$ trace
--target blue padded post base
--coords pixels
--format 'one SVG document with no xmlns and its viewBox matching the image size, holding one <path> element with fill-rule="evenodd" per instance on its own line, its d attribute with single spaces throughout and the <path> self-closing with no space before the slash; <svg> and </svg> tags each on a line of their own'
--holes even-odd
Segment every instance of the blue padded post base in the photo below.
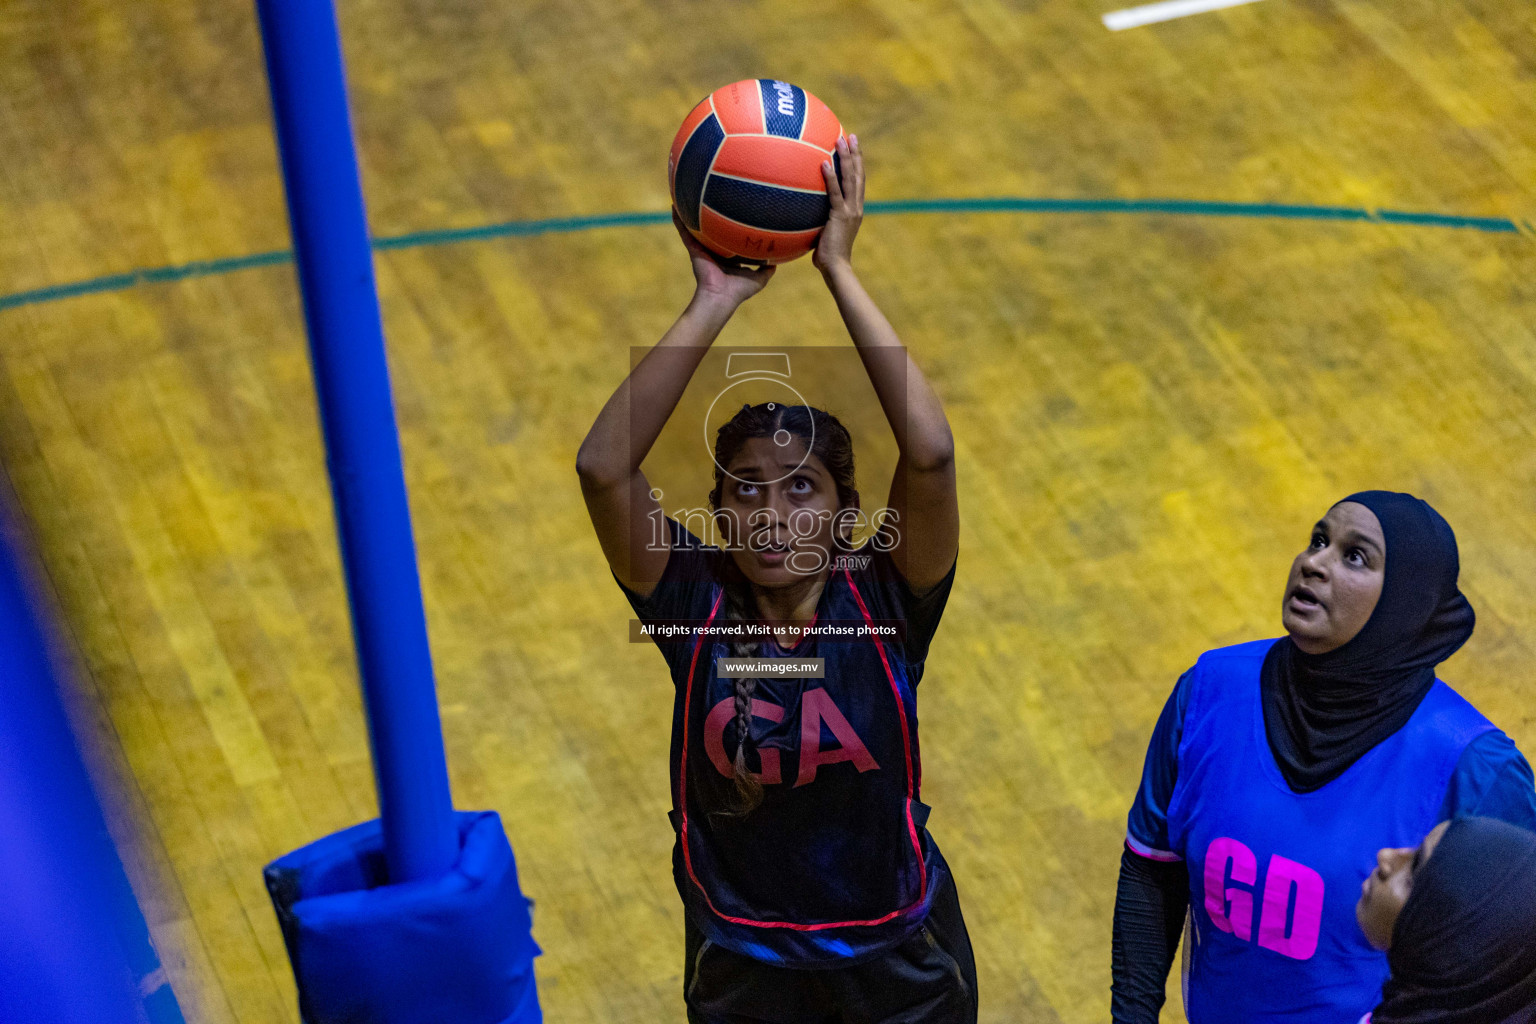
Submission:
<svg viewBox="0 0 1536 1024">
<path fill-rule="evenodd" d="M 458 860 L 449 873 L 431 880 L 388 885 L 382 831 L 378 818 L 349 828 L 285 855 L 265 868 L 264 877 L 278 915 L 299 991 L 300 1012 L 305 1024 L 542 1024 L 531 960 L 540 952 L 531 935 L 530 902 L 521 894 L 513 854 L 496 812 L 455 812 L 460 848 Z"/>
</svg>

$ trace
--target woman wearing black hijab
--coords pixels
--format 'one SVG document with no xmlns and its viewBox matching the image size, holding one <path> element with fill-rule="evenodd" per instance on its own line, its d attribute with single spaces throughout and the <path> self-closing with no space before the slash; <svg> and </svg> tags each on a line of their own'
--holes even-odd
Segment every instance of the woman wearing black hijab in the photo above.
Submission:
<svg viewBox="0 0 1536 1024">
<path fill-rule="evenodd" d="M 1184 1004 L 1191 1024 L 1357 1021 L 1376 1004 L 1387 973 L 1386 958 L 1367 943 L 1354 918 L 1355 899 L 1380 847 L 1414 845 L 1441 819 L 1471 814 L 1495 816 L 1536 829 L 1536 800 L 1530 767 L 1508 738 L 1434 675 L 1436 668 L 1473 633 L 1474 612 L 1457 587 L 1459 562 L 1453 531 L 1431 507 L 1411 495 L 1374 491 L 1353 494 L 1330 508 L 1293 564 L 1281 606 L 1286 636 L 1208 652 L 1179 680 L 1157 724 L 1130 819 L 1114 919 L 1112 1016 L 1122 1024 L 1157 1021 L 1165 982 L 1188 910 Z"/>
<path fill-rule="evenodd" d="M 1378 855 L 1378 867 L 1364 883 L 1356 912 L 1363 932 L 1375 947 L 1386 950 L 1390 973 L 1380 1005 L 1360 1024 L 1529 1024 L 1536 1019 L 1536 834 L 1492 818 L 1461 818 L 1437 826 L 1417 849 L 1382 849 Z"/>
</svg>

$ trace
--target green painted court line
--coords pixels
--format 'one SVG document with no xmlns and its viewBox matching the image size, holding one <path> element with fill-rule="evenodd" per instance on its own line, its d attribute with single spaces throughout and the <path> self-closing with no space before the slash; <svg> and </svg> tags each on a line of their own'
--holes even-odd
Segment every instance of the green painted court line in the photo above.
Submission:
<svg viewBox="0 0 1536 1024">
<path fill-rule="evenodd" d="M 1317 205 L 1256 204 L 1164 199 L 1133 200 L 1101 199 L 982 198 L 960 199 L 903 200 L 866 203 L 866 210 L 877 213 L 939 212 L 972 212 L 1129 213 L 1352 221 L 1376 221 L 1424 226 L 1471 229 L 1494 233 L 1510 233 L 1518 230 L 1514 221 L 1505 219 Z"/>
<path fill-rule="evenodd" d="M 1237 203 L 1169 199 L 1070 199 L 993 197 L 920 199 L 868 202 L 865 210 L 872 215 L 914 213 L 1122 213 L 1391 223 L 1413 226 L 1475 230 L 1490 233 L 1517 233 L 1520 227 L 1510 219 L 1332 206 Z M 169 282 L 291 262 L 292 252 L 285 250 L 138 270 L 0 296 L 0 310 L 97 293 L 124 290 L 141 284 Z M 620 227 L 668 224 L 671 212 L 642 211 L 591 216 L 512 221 L 476 227 L 418 232 L 373 239 L 374 250 L 385 251 L 507 237 L 519 237 Z"/>
<path fill-rule="evenodd" d="M 983 198 L 979 199 L 950 199 L 904 200 L 866 203 L 866 210 L 882 213 L 938 212 L 958 213 L 1027 212 L 1065 213 L 1139 213 L 1266 218 L 1284 218 L 1363 221 L 1371 219 L 1368 210 L 1354 208 L 1299 205 L 1254 204 L 1177 200 L 1057 199 L 1034 198 Z"/>
<path fill-rule="evenodd" d="M 634 212 L 608 215 L 508 222 L 480 227 L 420 232 L 374 240 L 373 247 L 377 250 L 386 250 L 455 243 L 463 241 L 515 236 L 527 236 L 551 233 L 563 233 L 602 228 L 670 223 L 671 212 Z"/>
<path fill-rule="evenodd" d="M 1376 213 L 1383 222 L 1424 226 L 1474 228 L 1483 231 L 1501 233 L 1518 232 L 1518 225 L 1512 220 L 1493 218 L 1476 218 L 1428 213 L 1420 213 L 1385 210 L 1381 210 Z"/>
<path fill-rule="evenodd" d="M 163 283 L 292 261 L 292 253 L 288 251 L 273 251 L 241 257 L 190 262 L 186 264 L 140 270 L 0 296 L 0 310 L 94 293 L 122 290 L 144 283 Z"/>
</svg>

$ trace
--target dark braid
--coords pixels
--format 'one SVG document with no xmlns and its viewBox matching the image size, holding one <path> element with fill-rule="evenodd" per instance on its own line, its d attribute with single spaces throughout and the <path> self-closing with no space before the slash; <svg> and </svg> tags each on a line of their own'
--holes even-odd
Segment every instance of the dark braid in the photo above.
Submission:
<svg viewBox="0 0 1536 1024">
<path fill-rule="evenodd" d="M 751 736 L 751 706 L 757 683 L 755 678 L 738 677 L 734 681 L 734 722 L 737 732 L 738 744 L 733 763 L 733 779 L 739 799 L 738 805 L 729 816 L 745 816 L 762 803 L 764 792 L 760 782 L 747 766 L 746 753 Z M 727 621 L 746 622 L 757 620 L 755 600 L 747 581 L 729 581 L 725 586 Z M 757 641 L 731 640 L 730 647 L 735 658 L 755 658 L 761 654 L 760 645 Z"/>
<path fill-rule="evenodd" d="M 726 476 L 723 467 L 730 463 L 749 439 L 773 436 L 782 429 L 808 445 L 810 453 L 818 457 L 835 482 L 840 508 L 857 507 L 852 438 L 837 418 L 818 408 L 766 402 L 755 406 L 748 404 L 718 430 L 714 452 L 714 486 L 709 496 L 711 508 L 719 512 Z M 738 744 L 733 763 L 733 777 L 740 803 L 735 808 L 712 813 L 729 817 L 744 817 L 763 803 L 763 784 L 748 768 L 746 754 L 751 738 L 751 706 L 758 680 L 754 678 L 735 679 L 734 716 Z M 724 588 L 726 621 L 755 622 L 758 618 L 755 598 L 750 584 L 731 563 Z M 762 648 L 757 640 L 731 640 L 732 656 L 742 659 L 760 658 Z"/>
</svg>

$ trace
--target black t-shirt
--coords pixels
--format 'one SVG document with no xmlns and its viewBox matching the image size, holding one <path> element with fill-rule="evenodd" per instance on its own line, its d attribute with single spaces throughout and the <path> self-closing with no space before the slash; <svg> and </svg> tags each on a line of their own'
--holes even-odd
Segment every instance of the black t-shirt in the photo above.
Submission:
<svg viewBox="0 0 1536 1024">
<path fill-rule="evenodd" d="M 902 940 L 925 916 L 944 863 L 922 826 L 928 809 L 919 802 L 921 774 L 915 698 L 929 646 L 952 586 L 955 568 L 933 589 L 916 597 L 886 552 L 867 542 L 833 569 L 820 597 L 811 632 L 789 651 L 764 638 L 749 652 L 757 658 L 824 658 L 824 678 L 757 677 L 748 763 L 764 785 L 764 802 L 746 816 L 721 815 L 738 804 L 730 766 L 737 748 L 733 679 L 717 676 L 718 659 L 748 652 L 704 632 L 658 643 L 676 684 L 671 759 L 675 825 L 680 835 L 674 864 L 680 893 L 699 927 L 718 944 L 766 961 L 806 967 L 864 959 Z M 664 574 L 648 599 L 623 588 L 642 623 L 721 625 L 732 619 L 724 590 L 731 555 L 701 541 L 671 519 L 672 548 Z M 871 640 L 895 622 L 904 625 L 904 637 Z M 861 624 L 870 630 L 861 640 L 848 632 Z"/>
</svg>

